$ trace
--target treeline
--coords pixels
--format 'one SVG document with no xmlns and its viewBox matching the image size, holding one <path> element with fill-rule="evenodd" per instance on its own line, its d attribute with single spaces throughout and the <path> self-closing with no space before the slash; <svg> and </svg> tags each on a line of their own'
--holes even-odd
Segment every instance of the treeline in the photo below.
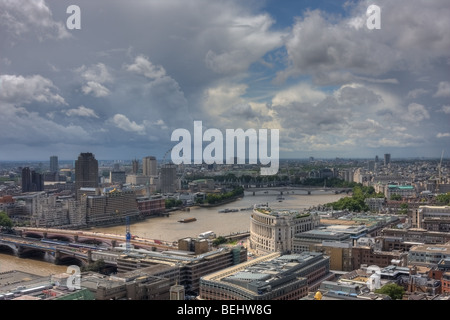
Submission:
<svg viewBox="0 0 450 320">
<path fill-rule="evenodd" d="M 183 203 L 183 201 L 174 199 L 170 198 L 172 199 L 166 199 L 165 201 L 165 205 L 166 209 L 171 209 L 169 208 L 177 207 L 181 206 Z"/>
<path fill-rule="evenodd" d="M 354 212 L 362 212 L 370 210 L 364 200 L 367 198 L 384 198 L 384 193 L 376 193 L 374 188 L 371 186 L 363 186 L 359 183 L 357 186 L 353 187 L 352 191 L 353 191 L 352 197 L 345 197 L 338 200 L 338 201 L 326 204 L 325 206 L 334 208 L 332 210 L 348 210 Z"/>
<path fill-rule="evenodd" d="M 242 187 L 237 187 L 232 190 L 228 192 L 220 194 L 208 193 L 205 199 L 205 203 L 212 204 L 216 204 L 229 199 L 244 195 L 244 188 Z"/>
<path fill-rule="evenodd" d="M 13 227 L 13 223 L 12 221 L 6 213 L 7 212 L 0 211 L 0 229 L 2 228 L 9 229 Z"/>
<path fill-rule="evenodd" d="M 439 204 L 444 205 L 450 205 L 450 192 L 445 194 L 440 194 L 436 196 L 436 200 Z"/>
</svg>

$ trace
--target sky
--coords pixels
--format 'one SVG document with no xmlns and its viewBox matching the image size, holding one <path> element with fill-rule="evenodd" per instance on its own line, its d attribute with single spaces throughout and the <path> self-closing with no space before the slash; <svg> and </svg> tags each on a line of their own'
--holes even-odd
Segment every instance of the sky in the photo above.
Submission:
<svg viewBox="0 0 450 320">
<path fill-rule="evenodd" d="M 180 127 L 192 133 L 194 121 L 202 121 L 203 129 L 279 129 L 279 158 L 373 158 L 390 152 L 392 158 L 421 157 L 448 157 L 450 153 L 450 4 L 447 0 L 346 1 L 219 0 L 0 0 L 0 160 L 48 160 L 52 154 L 63 160 L 76 159 L 81 152 L 93 152 L 97 159 L 129 160 L 150 155 L 162 159 L 177 142 L 171 141 L 172 132 Z M 380 9 L 380 29 L 367 28 L 369 5 L 377 5 Z M 73 11 L 66 12 L 70 5 L 79 6 L 79 20 L 74 20 Z M 70 28 L 72 22 L 79 22 L 80 29 Z"/>
</svg>

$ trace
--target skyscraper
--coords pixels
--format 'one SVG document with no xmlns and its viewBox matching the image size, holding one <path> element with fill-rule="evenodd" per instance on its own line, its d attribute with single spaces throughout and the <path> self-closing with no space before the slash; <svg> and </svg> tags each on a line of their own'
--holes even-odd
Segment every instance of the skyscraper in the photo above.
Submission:
<svg viewBox="0 0 450 320">
<path fill-rule="evenodd" d="M 161 192 L 166 193 L 171 193 L 175 192 L 177 187 L 176 166 L 173 164 L 165 164 L 161 169 Z"/>
<path fill-rule="evenodd" d="M 31 190 L 31 172 L 29 168 L 30 167 L 27 167 L 23 168 L 21 173 L 22 185 L 22 192 L 30 192 Z"/>
<path fill-rule="evenodd" d="M 22 192 L 26 192 L 43 191 L 44 189 L 44 180 L 42 175 L 32 170 L 31 171 L 29 167 L 26 167 L 22 169 Z"/>
<path fill-rule="evenodd" d="M 143 175 L 146 176 L 156 176 L 157 174 L 157 161 L 155 157 L 153 156 L 146 156 L 148 157 L 144 157 L 142 162 L 143 170 Z"/>
<path fill-rule="evenodd" d="M 56 156 L 51 156 L 50 159 L 50 172 L 54 173 L 59 171 L 58 161 L 58 157 Z"/>
<path fill-rule="evenodd" d="M 391 159 L 391 155 L 389 154 L 384 154 L 384 164 L 386 167 L 389 163 L 390 165 Z"/>
<path fill-rule="evenodd" d="M 132 161 L 132 172 L 135 176 L 138 172 L 139 168 L 139 160 L 135 159 L 133 160 Z"/>
<path fill-rule="evenodd" d="M 80 188 L 85 187 L 96 188 L 99 184 L 98 166 L 98 162 L 95 157 L 92 153 L 80 153 L 78 160 L 75 161 L 75 186 L 77 198 L 78 198 L 78 192 Z"/>
</svg>

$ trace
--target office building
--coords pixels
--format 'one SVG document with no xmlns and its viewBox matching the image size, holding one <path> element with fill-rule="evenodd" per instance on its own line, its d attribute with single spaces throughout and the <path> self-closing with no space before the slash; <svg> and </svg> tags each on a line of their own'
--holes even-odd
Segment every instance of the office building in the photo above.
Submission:
<svg viewBox="0 0 450 320">
<path fill-rule="evenodd" d="M 126 175 L 125 171 L 110 171 L 110 183 L 113 184 L 125 184 L 126 182 Z"/>
<path fill-rule="evenodd" d="M 259 253 L 282 252 L 293 252 L 293 242 L 295 234 L 311 230 L 318 226 L 320 221 L 319 217 L 316 213 L 302 212 L 295 210 L 273 210 L 266 206 L 254 207 L 250 220 L 250 247 Z"/>
<path fill-rule="evenodd" d="M 423 229 L 417 228 L 402 229 L 394 228 L 385 228 L 380 231 L 382 236 L 394 237 L 398 237 L 402 239 L 402 241 L 420 242 L 424 243 L 433 244 L 443 244 L 450 241 L 450 232 L 443 232 L 431 231 Z"/>
<path fill-rule="evenodd" d="M 157 162 L 156 157 L 152 156 L 147 156 L 149 157 L 144 157 L 142 161 L 143 175 L 146 176 L 156 176 L 157 174 Z"/>
<path fill-rule="evenodd" d="M 22 169 L 22 192 L 30 192 L 43 191 L 44 189 L 44 180 L 42 175 L 29 168 L 30 167 L 26 167 Z"/>
<path fill-rule="evenodd" d="M 352 244 L 352 240 L 349 233 L 341 232 L 329 229 L 325 227 L 323 227 L 295 234 L 293 241 L 293 252 L 300 253 L 306 251 L 315 251 L 315 246 L 324 242 L 339 242 Z"/>
<path fill-rule="evenodd" d="M 247 261 L 247 251 L 245 247 L 240 246 L 236 246 L 232 248 L 225 248 L 196 255 L 192 252 L 186 251 L 168 251 L 158 252 L 154 251 L 139 255 L 124 255 L 117 258 L 117 262 L 118 272 L 125 272 L 147 267 L 161 265 L 167 266 L 164 272 L 153 273 L 153 275 L 167 278 L 175 280 L 179 285 L 183 285 L 187 292 L 198 292 L 200 283 L 200 278 L 206 275 L 243 262 Z"/>
<path fill-rule="evenodd" d="M 176 167 L 174 164 L 165 164 L 161 169 L 161 177 L 160 182 L 161 192 L 164 193 L 173 193 L 175 192 L 177 188 L 177 184 Z"/>
<path fill-rule="evenodd" d="M 431 231 L 442 232 L 450 232 L 450 206 L 419 206 L 419 208 L 413 211 L 412 218 L 412 224 L 417 227 Z"/>
<path fill-rule="evenodd" d="M 57 172 L 59 171 L 58 158 L 57 156 L 51 156 L 50 159 L 50 172 L 53 173 Z"/>
<path fill-rule="evenodd" d="M 319 286 L 322 281 L 334 278 L 334 275 L 329 272 L 329 258 L 320 253 L 310 252 L 305 252 L 301 254 L 283 255 L 277 252 L 254 259 L 250 261 L 209 274 L 200 279 L 200 300 L 297 300 L 307 295 L 309 291 L 314 290 Z"/>
<path fill-rule="evenodd" d="M 411 265 L 428 266 L 437 265 L 444 259 L 450 258 L 450 243 L 445 244 L 440 244 L 430 245 L 424 244 L 411 247 L 408 254 L 408 263 Z"/>
<path fill-rule="evenodd" d="M 75 161 L 75 188 L 77 196 L 77 199 L 79 199 L 79 189 L 83 187 L 93 188 L 97 188 L 99 185 L 99 179 L 98 162 L 95 157 L 92 153 L 80 153 L 78 160 Z"/>
<path fill-rule="evenodd" d="M 390 265 L 395 264 L 399 266 L 406 266 L 408 257 L 406 252 L 394 251 L 382 251 L 376 250 L 372 247 L 368 246 L 358 246 L 352 248 L 352 265 L 353 269 L 359 269 L 363 265 L 376 265 L 380 267 L 386 267 Z"/>
<path fill-rule="evenodd" d="M 384 154 L 384 166 L 388 166 L 391 162 L 391 155 L 389 154 Z"/>
<path fill-rule="evenodd" d="M 135 194 L 132 190 L 121 190 L 121 191 L 114 189 L 110 191 L 105 191 L 98 195 L 88 195 L 86 192 L 86 188 L 80 189 L 80 199 L 82 210 L 86 212 L 86 222 L 88 226 L 99 225 L 111 223 L 123 222 L 127 216 L 132 217 L 139 216 L 139 212 Z M 92 190 L 96 190 L 94 187 Z"/>
<path fill-rule="evenodd" d="M 146 216 L 150 216 L 159 215 L 165 212 L 165 199 L 161 197 L 153 197 L 143 196 L 141 197 L 136 197 L 137 206 L 139 211 L 141 215 Z"/>
<path fill-rule="evenodd" d="M 133 160 L 132 161 L 132 173 L 133 175 L 137 175 L 137 174 L 139 170 L 139 160 L 135 159 Z"/>
</svg>

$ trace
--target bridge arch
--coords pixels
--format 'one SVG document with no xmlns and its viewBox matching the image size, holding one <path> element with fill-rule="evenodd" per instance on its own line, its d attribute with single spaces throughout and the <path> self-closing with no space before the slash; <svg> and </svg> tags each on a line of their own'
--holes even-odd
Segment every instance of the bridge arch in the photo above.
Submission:
<svg viewBox="0 0 450 320">
<path fill-rule="evenodd" d="M 71 242 L 74 240 L 69 237 L 62 235 L 47 235 L 47 239 L 52 240 L 57 240 L 65 242 Z"/>
<path fill-rule="evenodd" d="M 17 254 L 17 248 L 12 244 L 0 243 L 0 253 L 10 254 L 15 255 Z"/>
<path fill-rule="evenodd" d="M 20 247 L 18 251 L 19 256 L 22 258 L 37 257 L 42 258 L 46 255 L 46 251 L 42 249 L 37 248 L 21 247 Z"/>
<path fill-rule="evenodd" d="M 76 265 L 80 267 L 84 266 L 87 263 L 81 259 L 73 256 L 61 254 L 57 259 L 55 262 L 56 264 L 61 265 L 65 265 L 69 266 L 72 265 Z"/>
<path fill-rule="evenodd" d="M 24 231 L 23 236 L 30 238 L 38 239 L 42 239 L 44 238 L 42 234 L 33 232 L 25 232 Z"/>
<path fill-rule="evenodd" d="M 110 244 L 109 245 L 111 244 L 104 241 L 106 240 L 101 240 L 93 238 L 83 237 L 78 237 L 78 241 L 76 242 L 80 243 L 94 245 Z"/>
</svg>

